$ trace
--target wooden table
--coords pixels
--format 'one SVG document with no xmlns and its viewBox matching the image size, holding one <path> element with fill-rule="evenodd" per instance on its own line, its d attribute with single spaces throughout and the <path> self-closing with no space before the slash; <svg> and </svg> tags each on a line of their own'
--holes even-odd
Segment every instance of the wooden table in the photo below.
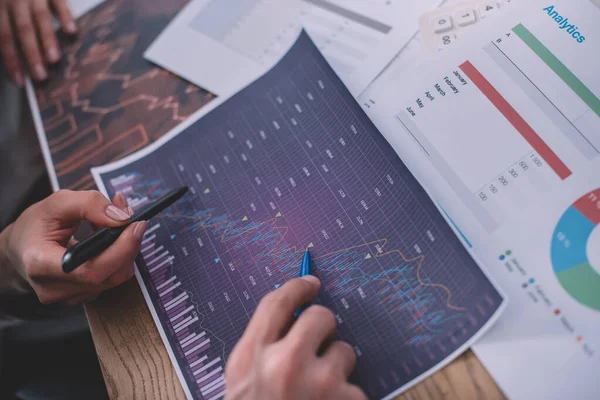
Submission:
<svg viewBox="0 0 600 400">
<path fill-rule="evenodd" d="M 89 167 L 113 161 L 154 141 L 214 97 L 210 94 L 145 61 L 141 54 L 187 0 L 107 0 L 104 4 L 80 20 L 80 34 L 74 41 L 62 37 L 64 58 L 54 69 L 48 83 L 36 87 L 36 95 L 43 121 L 45 132 L 41 139 L 49 154 L 47 161 L 53 176 L 54 187 L 78 190 L 94 188 L 94 183 L 89 173 Z M 109 393 L 112 398 L 127 399 L 183 398 L 183 391 L 136 281 L 131 281 L 104 294 L 100 299 L 85 306 L 92 334 Z M 470 350 L 449 366 L 402 395 L 402 399 L 498 399 L 504 396 Z"/>
<path fill-rule="evenodd" d="M 184 398 L 183 392 L 168 355 L 136 281 L 132 280 L 121 286 L 103 294 L 99 299 L 86 305 L 86 309 L 94 342 L 109 394 L 114 399 L 167 399 Z M 488 399 L 492 400 L 504 398 L 503 394 L 476 357 L 473 352 L 469 350 L 448 366 L 398 397 L 403 400 L 424 399 Z"/>
</svg>

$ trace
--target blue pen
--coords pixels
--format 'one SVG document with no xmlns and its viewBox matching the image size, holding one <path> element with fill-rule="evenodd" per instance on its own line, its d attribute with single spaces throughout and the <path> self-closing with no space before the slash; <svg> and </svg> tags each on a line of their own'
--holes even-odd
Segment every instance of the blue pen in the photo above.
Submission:
<svg viewBox="0 0 600 400">
<path fill-rule="evenodd" d="M 312 271 L 310 255 L 309 249 L 307 248 L 304 254 L 301 265 L 300 272 L 299 276 L 301 277 L 305 276 L 313 274 L 312 273 Z M 297 310 L 294 316 L 299 317 L 302 312 L 308 305 L 306 305 Z"/>
</svg>

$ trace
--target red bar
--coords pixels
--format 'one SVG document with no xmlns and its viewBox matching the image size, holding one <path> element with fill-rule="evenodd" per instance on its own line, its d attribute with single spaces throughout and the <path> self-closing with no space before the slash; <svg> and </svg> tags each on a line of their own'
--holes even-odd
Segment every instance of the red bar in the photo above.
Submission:
<svg viewBox="0 0 600 400">
<path fill-rule="evenodd" d="M 546 162 L 563 181 L 573 173 L 569 169 L 543 140 L 506 100 L 490 83 L 468 60 L 459 67 L 488 99 L 503 115 L 532 147 Z"/>
</svg>

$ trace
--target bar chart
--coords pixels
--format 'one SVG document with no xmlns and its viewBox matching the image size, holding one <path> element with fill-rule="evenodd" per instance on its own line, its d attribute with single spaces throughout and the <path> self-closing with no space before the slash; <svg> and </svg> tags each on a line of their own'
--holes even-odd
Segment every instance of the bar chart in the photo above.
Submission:
<svg viewBox="0 0 600 400">
<path fill-rule="evenodd" d="M 537 199 L 584 167 L 585 162 L 593 160 L 600 155 L 600 100 L 588 77 L 580 77 L 566 61 L 548 48 L 523 24 L 517 24 L 510 31 L 485 45 L 420 93 L 396 115 L 396 119 L 420 146 L 425 154 L 487 231 L 492 232 L 505 217 Z"/>
</svg>

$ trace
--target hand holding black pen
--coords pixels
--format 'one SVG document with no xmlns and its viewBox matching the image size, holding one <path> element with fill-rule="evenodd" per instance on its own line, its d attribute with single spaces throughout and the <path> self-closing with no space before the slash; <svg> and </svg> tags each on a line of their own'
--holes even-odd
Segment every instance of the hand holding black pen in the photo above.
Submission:
<svg viewBox="0 0 600 400">
<path fill-rule="evenodd" d="M 95 257 L 112 245 L 129 225 L 141 221 L 147 221 L 182 197 L 188 190 L 187 186 L 171 191 L 147 206 L 132 216 L 127 224 L 119 227 L 101 229 L 83 240 L 67 250 L 64 255 L 62 261 L 62 268 L 65 273 L 71 272 L 85 262 Z"/>
</svg>

